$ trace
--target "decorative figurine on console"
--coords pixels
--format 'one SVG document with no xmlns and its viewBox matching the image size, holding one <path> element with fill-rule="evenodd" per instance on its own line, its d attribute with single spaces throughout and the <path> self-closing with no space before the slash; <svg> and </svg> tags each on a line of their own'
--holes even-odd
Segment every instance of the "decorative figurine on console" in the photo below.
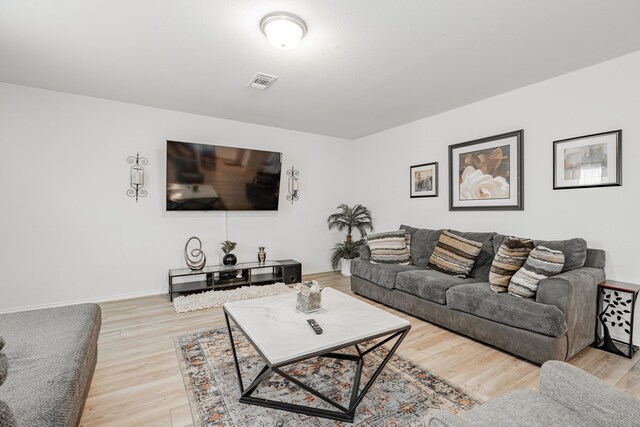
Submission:
<svg viewBox="0 0 640 427">
<path fill-rule="evenodd" d="M 192 270 L 202 270 L 206 264 L 206 258 L 205 254 L 202 249 L 202 244 L 201 240 L 197 237 L 194 236 L 189 238 L 189 239 L 185 245 L 184 252 L 185 261 L 188 267 Z"/>
</svg>

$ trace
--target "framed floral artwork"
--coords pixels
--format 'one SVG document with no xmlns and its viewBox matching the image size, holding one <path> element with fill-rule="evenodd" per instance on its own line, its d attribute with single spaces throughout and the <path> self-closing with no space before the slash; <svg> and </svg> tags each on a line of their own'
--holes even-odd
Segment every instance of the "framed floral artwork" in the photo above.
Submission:
<svg viewBox="0 0 640 427">
<path fill-rule="evenodd" d="M 434 162 L 417 165 L 410 166 L 410 198 L 427 197 L 438 197 L 438 162 Z"/>
<path fill-rule="evenodd" d="M 553 180 L 553 190 L 612 186 L 622 186 L 621 156 L 622 130 L 616 130 L 555 141 L 553 145 L 553 163 L 554 167 Z"/>
<path fill-rule="evenodd" d="M 511 132 L 449 146 L 449 191 L 450 195 L 449 206 L 450 211 L 461 210 L 524 210 L 523 159 L 523 130 Z"/>
</svg>

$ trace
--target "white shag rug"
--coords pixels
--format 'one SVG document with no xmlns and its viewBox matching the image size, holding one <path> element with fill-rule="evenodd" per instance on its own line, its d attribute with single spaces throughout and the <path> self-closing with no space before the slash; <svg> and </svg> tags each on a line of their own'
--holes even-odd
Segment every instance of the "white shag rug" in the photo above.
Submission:
<svg viewBox="0 0 640 427">
<path fill-rule="evenodd" d="M 202 293 L 176 297 L 173 302 L 176 313 L 183 313 L 192 311 L 220 306 L 227 302 L 238 301 L 282 294 L 295 292 L 295 289 L 291 288 L 282 282 L 270 285 L 250 286 L 242 287 L 230 290 L 224 290 L 210 291 Z"/>
</svg>

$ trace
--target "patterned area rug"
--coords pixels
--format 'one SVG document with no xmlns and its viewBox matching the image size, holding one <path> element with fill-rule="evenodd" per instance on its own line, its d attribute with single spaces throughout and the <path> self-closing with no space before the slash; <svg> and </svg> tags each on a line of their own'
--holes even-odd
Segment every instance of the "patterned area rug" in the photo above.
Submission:
<svg viewBox="0 0 640 427">
<path fill-rule="evenodd" d="M 178 356 L 181 361 L 183 377 L 190 401 L 195 426 L 261 427 L 286 426 L 341 426 L 345 423 L 239 403 L 239 390 L 226 327 L 182 336 L 175 338 Z M 430 415 L 441 408 L 455 413 L 469 409 L 480 403 L 459 389 L 404 358 L 394 355 L 358 407 L 354 425 L 371 427 L 406 426 L 427 426 Z M 338 402 L 348 402 L 355 366 L 353 361 L 322 358 L 314 358 L 285 368 L 286 372 Z M 259 386 L 253 396 L 328 409 L 334 408 L 278 375 L 274 374 Z M 246 386 L 253 380 L 265 364 L 239 330 L 233 330 L 243 378 Z M 361 387 L 365 386 L 369 378 L 388 351 L 381 346 L 365 357 Z"/>
<path fill-rule="evenodd" d="M 238 301 L 295 292 L 295 290 L 283 283 L 277 283 L 272 285 L 246 286 L 229 290 L 220 290 L 204 292 L 202 293 L 176 297 L 173 302 L 176 312 L 181 313 L 220 306 L 227 302 Z"/>
</svg>

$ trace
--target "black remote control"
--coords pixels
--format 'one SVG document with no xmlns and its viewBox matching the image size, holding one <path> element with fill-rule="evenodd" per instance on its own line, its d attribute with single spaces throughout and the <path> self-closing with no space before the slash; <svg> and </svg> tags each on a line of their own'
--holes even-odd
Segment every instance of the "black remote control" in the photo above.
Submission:
<svg viewBox="0 0 640 427">
<path fill-rule="evenodd" d="M 307 321 L 313 329 L 316 334 L 318 334 L 318 335 L 323 333 L 323 331 L 322 329 L 314 319 L 307 319 Z"/>
</svg>

